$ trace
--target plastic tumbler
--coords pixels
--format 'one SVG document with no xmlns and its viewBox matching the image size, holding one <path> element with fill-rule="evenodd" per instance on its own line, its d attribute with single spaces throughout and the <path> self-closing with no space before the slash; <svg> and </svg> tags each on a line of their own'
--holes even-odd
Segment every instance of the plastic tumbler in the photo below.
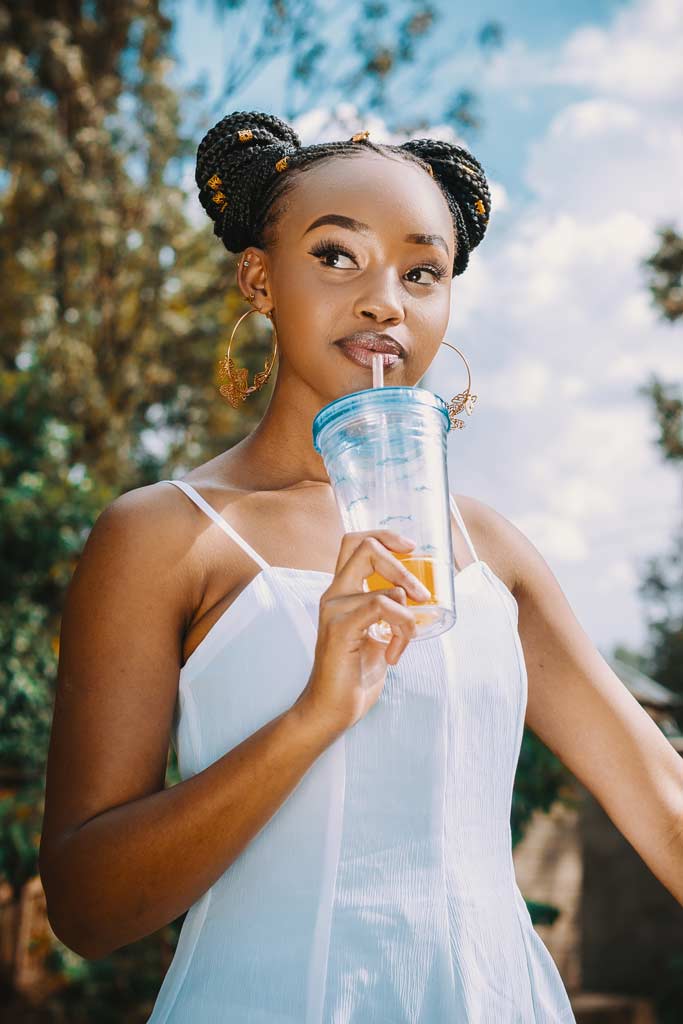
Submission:
<svg viewBox="0 0 683 1024">
<path fill-rule="evenodd" d="M 447 404 L 430 390 L 408 386 L 372 387 L 342 396 L 320 409 L 313 421 L 313 445 L 323 458 L 346 532 L 389 528 L 416 541 L 408 555 L 391 551 L 429 590 L 431 597 L 423 602 L 407 597 L 407 604 L 416 619 L 416 640 L 437 636 L 452 627 L 456 620 L 452 542 L 447 463 L 447 440 L 450 424 Z M 381 619 L 367 630 L 374 639 L 388 643 L 393 635 L 389 624 Z M 394 582 L 375 572 L 363 582 L 366 591 L 394 586 Z"/>
</svg>

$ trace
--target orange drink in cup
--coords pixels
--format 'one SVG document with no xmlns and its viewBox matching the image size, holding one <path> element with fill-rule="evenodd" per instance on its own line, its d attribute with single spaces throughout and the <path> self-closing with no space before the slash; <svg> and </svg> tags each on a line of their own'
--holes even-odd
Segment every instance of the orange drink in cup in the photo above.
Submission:
<svg viewBox="0 0 683 1024">
<path fill-rule="evenodd" d="M 435 562 L 433 558 L 408 555 L 404 555 L 398 552 L 392 552 L 397 559 L 427 588 L 431 595 L 429 599 L 422 601 L 416 600 L 407 594 L 407 606 L 415 608 L 414 615 L 416 623 L 418 627 L 426 625 L 430 620 L 431 614 L 428 606 L 436 605 L 438 601 L 435 582 Z M 378 572 L 373 572 L 365 581 L 365 591 L 381 590 L 394 585 L 392 581 L 388 580 Z M 426 612 L 419 610 L 426 607 Z"/>
</svg>

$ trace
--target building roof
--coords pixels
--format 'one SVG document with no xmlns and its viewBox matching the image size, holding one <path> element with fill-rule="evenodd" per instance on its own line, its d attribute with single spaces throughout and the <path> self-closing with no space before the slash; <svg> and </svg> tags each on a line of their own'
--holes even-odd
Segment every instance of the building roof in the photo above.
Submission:
<svg viewBox="0 0 683 1024">
<path fill-rule="evenodd" d="M 657 709 L 671 709 L 683 707 L 683 695 L 674 692 L 638 670 L 633 666 L 618 658 L 605 656 L 605 659 L 613 670 L 641 705 Z"/>
</svg>

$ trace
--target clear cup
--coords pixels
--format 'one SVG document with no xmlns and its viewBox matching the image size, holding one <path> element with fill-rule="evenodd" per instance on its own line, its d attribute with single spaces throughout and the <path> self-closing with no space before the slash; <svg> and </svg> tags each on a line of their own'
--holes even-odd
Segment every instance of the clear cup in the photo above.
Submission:
<svg viewBox="0 0 683 1024">
<path fill-rule="evenodd" d="M 417 542 L 408 554 L 392 552 L 429 590 L 431 597 L 423 602 L 407 596 L 407 604 L 417 624 L 416 640 L 434 637 L 451 628 L 456 622 L 451 524 L 447 464 L 447 438 L 450 425 L 447 404 L 430 390 L 409 386 L 379 387 L 349 393 L 323 407 L 313 420 L 313 445 L 323 458 L 346 532 L 389 528 Z M 388 643 L 392 638 L 391 626 L 382 619 L 368 629 L 374 639 Z M 364 591 L 387 588 L 395 583 L 375 572 L 364 581 Z"/>
</svg>

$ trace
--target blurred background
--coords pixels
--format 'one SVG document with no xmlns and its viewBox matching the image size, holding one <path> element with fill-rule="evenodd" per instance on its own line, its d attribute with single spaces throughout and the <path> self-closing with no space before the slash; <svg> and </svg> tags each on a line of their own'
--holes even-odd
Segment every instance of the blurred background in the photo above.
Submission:
<svg viewBox="0 0 683 1024">
<path fill-rule="evenodd" d="M 467 355 L 478 400 L 474 414 L 448 443 L 451 486 L 490 504 L 524 530 L 549 562 L 582 625 L 619 677 L 683 754 L 683 530 L 681 464 L 683 457 L 683 127 L 683 2 L 679 0 L 579 0 L 563 5 L 497 0 L 464 11 L 444 0 L 281 2 L 217 0 L 0 2 L 0 864 L 0 1012 L 7 1021 L 146 1021 L 173 953 L 182 919 L 100 961 L 85 961 L 62 945 L 48 927 L 37 865 L 47 752 L 64 594 L 89 531 L 102 509 L 124 491 L 183 473 L 236 443 L 259 423 L 273 380 L 235 412 L 217 393 L 217 364 L 244 303 L 235 285 L 236 258 L 218 243 L 196 196 L 193 160 L 205 129 L 231 110 L 265 109 L 291 121 L 305 145 L 370 128 L 373 141 L 396 142 L 430 134 L 470 148 L 486 169 L 494 202 L 489 229 L 463 277 L 454 279 L 448 339 Z M 646 868 L 593 799 L 534 735 L 526 731 L 515 784 L 512 821 L 516 875 L 534 922 L 570 990 L 577 1021 L 674 1024 L 683 1020 L 683 909 Z M 447 400 L 467 384 L 462 361 L 444 348 L 422 382 Z M 235 355 L 253 378 L 272 350 L 266 328 L 247 320 Z M 166 785 L 179 781 L 171 750 Z"/>
</svg>

